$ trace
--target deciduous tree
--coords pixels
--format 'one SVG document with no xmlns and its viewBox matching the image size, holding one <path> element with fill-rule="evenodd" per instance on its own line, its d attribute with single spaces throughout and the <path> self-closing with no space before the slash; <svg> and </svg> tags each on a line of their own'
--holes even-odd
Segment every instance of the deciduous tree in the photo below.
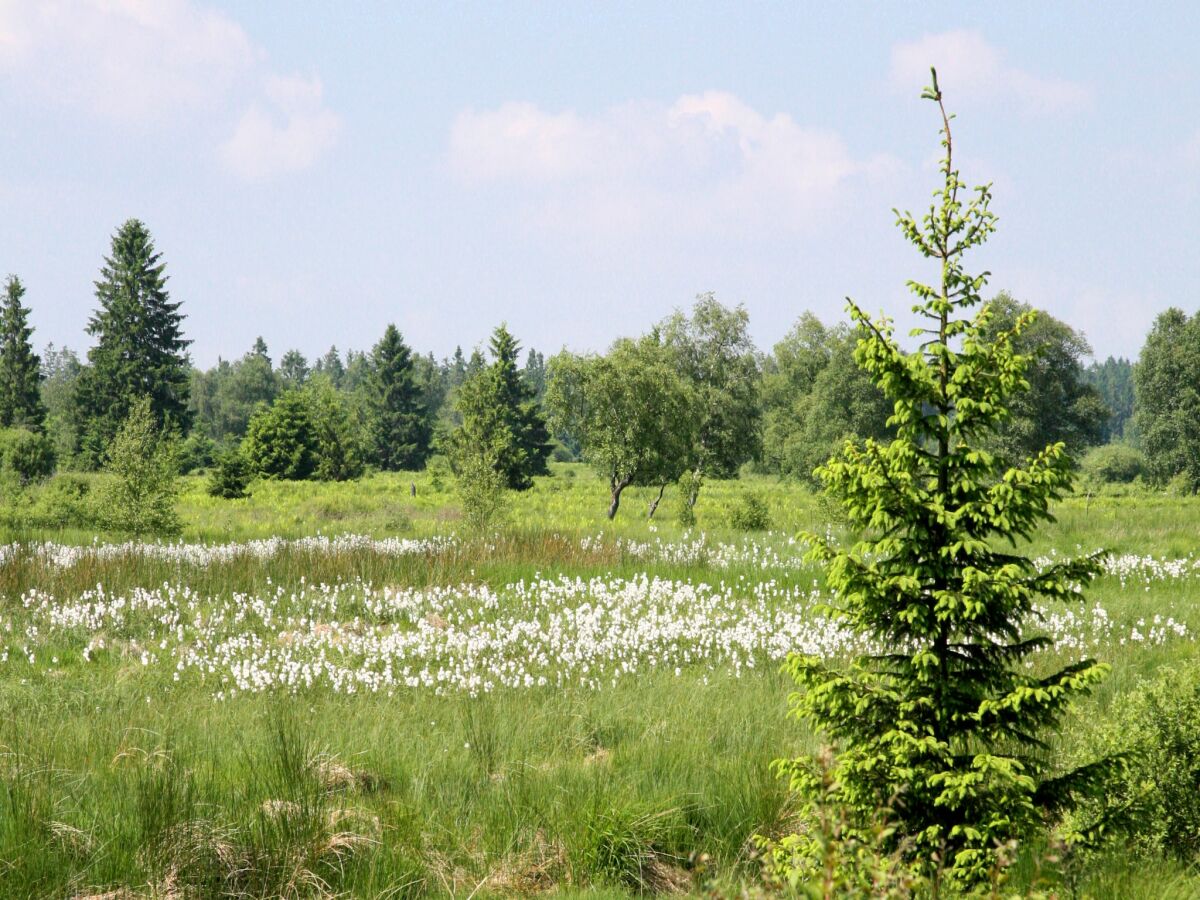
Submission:
<svg viewBox="0 0 1200 900">
<path fill-rule="evenodd" d="M 564 351 L 550 360 L 546 400 L 554 429 L 567 431 L 579 439 L 584 459 L 607 479 L 610 493 L 608 516 L 611 520 L 618 510 L 622 493 L 630 485 L 658 486 L 661 492 L 683 474 L 689 464 L 696 422 L 694 391 L 674 366 L 671 357 L 654 335 L 637 341 L 619 340 L 605 356 L 578 356 Z"/>
<path fill-rule="evenodd" d="M 1158 316 L 1144 345 L 1134 374 L 1137 403 L 1135 419 L 1153 480 L 1160 484 L 1179 477 L 1188 491 L 1200 490 L 1200 313 L 1190 317 L 1177 308 L 1171 308 Z"/>
</svg>

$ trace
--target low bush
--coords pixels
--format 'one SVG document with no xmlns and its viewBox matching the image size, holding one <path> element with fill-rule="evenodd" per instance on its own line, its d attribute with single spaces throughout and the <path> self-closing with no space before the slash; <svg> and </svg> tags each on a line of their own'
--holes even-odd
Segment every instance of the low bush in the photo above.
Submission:
<svg viewBox="0 0 1200 900">
<path fill-rule="evenodd" d="M 1144 853 L 1167 856 L 1189 865 L 1200 856 L 1200 660 L 1191 660 L 1176 667 L 1167 667 L 1120 698 L 1111 714 L 1090 725 L 1082 744 L 1089 748 L 1128 753 L 1127 766 L 1103 802 L 1120 835 L 1128 833 L 1131 845 Z"/>
<path fill-rule="evenodd" d="M 187 436 L 179 446 L 179 473 L 183 475 L 190 474 L 207 468 L 213 464 L 217 451 L 215 443 L 206 435 L 197 429 Z"/>
<path fill-rule="evenodd" d="M 253 472 L 249 462 L 239 448 L 230 448 L 221 453 L 217 457 L 206 488 L 209 495 L 224 499 L 238 499 L 248 496 L 247 489 L 253 477 Z"/>
<path fill-rule="evenodd" d="M 737 499 L 730 513 L 730 523 L 733 528 L 745 531 L 757 531 L 768 530 L 771 526 L 770 510 L 766 501 L 759 495 L 755 493 L 744 493 Z"/>
<path fill-rule="evenodd" d="M 73 473 L 60 473 L 48 481 L 34 494 L 26 515 L 30 524 L 38 527 L 57 528 L 77 527 L 88 528 L 98 524 L 97 508 L 92 495 L 92 482 L 88 477 Z"/>
<path fill-rule="evenodd" d="M 1126 445 L 1118 444 L 1111 444 L 1094 448 L 1083 457 L 1081 468 L 1086 478 L 1104 484 L 1129 484 L 1147 474 L 1147 464 L 1144 455 L 1139 451 Z"/>
<path fill-rule="evenodd" d="M 130 413 L 110 445 L 106 470 L 113 477 L 105 486 L 101 500 L 104 518 L 110 528 L 140 536 L 149 534 L 174 535 L 181 531 L 181 522 L 175 509 L 178 465 L 177 440 L 172 432 L 161 430 L 155 422 L 148 398 L 141 398 L 133 404 Z"/>
<path fill-rule="evenodd" d="M 22 485 L 47 478 L 53 473 L 56 461 L 53 443 L 47 436 L 24 428 L 16 427 L 0 430 L 0 463 L 4 474 Z"/>
</svg>

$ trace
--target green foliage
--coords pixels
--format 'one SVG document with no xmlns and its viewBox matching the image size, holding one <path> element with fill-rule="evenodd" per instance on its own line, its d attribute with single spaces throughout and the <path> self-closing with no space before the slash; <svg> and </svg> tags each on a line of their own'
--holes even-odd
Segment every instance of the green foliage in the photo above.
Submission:
<svg viewBox="0 0 1200 900">
<path fill-rule="evenodd" d="M 344 481 L 360 477 L 364 473 L 366 453 L 362 430 L 345 395 L 335 389 L 325 376 L 310 378 L 300 394 L 307 405 L 315 439 L 315 465 L 311 474 L 319 480 Z"/>
<path fill-rule="evenodd" d="M 1168 855 L 1188 865 L 1200 858 L 1200 663 L 1190 660 L 1176 667 L 1165 667 L 1122 697 L 1110 716 L 1092 722 L 1082 739 L 1088 753 L 1128 754 L 1129 763 L 1123 770 L 1121 779 L 1112 785 L 1102 807 L 1091 811 L 1094 818 L 1105 816 L 1116 819 L 1114 835 L 1119 835 L 1124 848 L 1128 848 L 1127 837 L 1141 853 Z"/>
<path fill-rule="evenodd" d="M 394 325 L 389 325 L 380 341 L 372 351 L 370 371 L 366 381 L 366 393 L 374 464 L 384 471 L 415 470 L 422 467 L 429 452 L 430 434 L 426 408 L 420 385 L 416 381 L 414 363 L 411 351 Z"/>
<path fill-rule="evenodd" d="M 1091 348 L 1084 337 L 1069 326 L 1042 311 L 1038 312 L 1025 327 L 1017 329 L 1018 320 L 1034 311 L 1029 305 L 1017 301 L 1005 292 L 1000 292 L 989 304 L 991 314 L 982 336 L 987 342 L 994 342 L 1003 334 L 1010 334 L 1013 351 L 1027 360 L 1023 375 L 1030 387 L 1009 399 L 1009 414 L 987 442 L 989 449 L 1011 460 L 1023 460 L 1036 454 L 1048 445 L 1062 442 L 1070 454 L 1080 453 L 1102 440 L 1106 424 L 1112 414 L 1098 391 L 1085 378 L 1082 360 L 1091 355 Z"/>
<path fill-rule="evenodd" d="M 719 303 L 711 292 L 697 296 L 690 318 L 680 310 L 660 324 L 658 331 L 678 370 L 691 384 L 697 395 L 697 419 L 692 464 L 703 476 L 732 478 L 743 463 L 757 455 L 761 446 L 760 375 L 757 354 L 748 330 L 748 314 L 742 305 L 731 310 Z"/>
<path fill-rule="evenodd" d="M 509 488 L 520 491 L 531 488 L 533 476 L 548 474 L 547 460 L 552 446 L 544 418 L 531 389 L 515 365 L 520 346 L 502 324 L 495 331 L 491 341 L 492 363 L 468 376 L 457 392 L 455 409 L 461 423 L 446 440 L 446 450 L 457 475 L 476 454 L 483 453 L 494 461 Z"/>
<path fill-rule="evenodd" d="M 1050 520 L 1049 504 L 1070 490 L 1073 469 L 1062 443 L 1047 447 L 1024 468 L 1005 468 L 983 447 L 1008 417 L 1010 398 L 1026 387 L 1024 360 L 1011 343 L 1033 318 L 1019 315 L 1012 331 L 992 335 L 989 307 L 967 318 L 987 280 L 963 271 L 962 255 L 985 241 L 995 227 L 989 187 L 978 188 L 970 199 L 953 165 L 951 132 L 935 76 L 925 95 L 943 110 L 944 184 L 922 221 L 898 213 L 898 226 L 924 257 L 936 261 L 942 277 L 936 286 L 911 282 L 922 345 L 911 353 L 898 346 L 889 321 L 874 322 L 852 301 L 848 307 L 856 324 L 872 333 L 857 344 L 856 359 L 893 402 L 894 441 L 850 443 L 818 473 L 863 539 L 848 550 L 810 533 L 811 559 L 825 565 L 837 620 L 878 649 L 863 654 L 847 669 L 833 668 L 818 658 L 793 655 L 786 667 L 801 688 L 791 699 L 792 715 L 809 722 L 837 744 L 833 799 L 846 810 L 854 828 L 866 829 L 878 809 L 892 808 L 896 833 L 922 876 L 966 885 L 980 883 L 995 865 L 997 848 L 1038 835 L 1046 815 L 1072 808 L 1079 796 L 1094 793 L 1105 762 L 1058 772 L 1042 752 L 1045 732 L 1055 727 L 1074 700 L 1102 678 L 1107 668 L 1087 658 L 1048 673 L 1027 666 L 1050 642 L 1036 633 L 1035 601 L 1074 601 L 1099 569 L 1096 557 L 1058 562 L 1039 570 L 1028 557 L 996 549 L 1001 542 L 1027 539 L 1038 525 Z M 808 756 L 780 763 L 794 788 L 814 804 L 827 793 L 820 770 Z"/>
<path fill-rule="evenodd" d="M 911 847 L 906 841 L 896 841 L 897 831 L 888 821 L 889 809 L 879 808 L 867 824 L 851 820 L 841 800 L 832 755 L 824 749 L 815 759 L 816 771 L 821 775 L 805 813 L 804 830 L 775 840 L 759 837 L 756 842 L 764 853 L 767 884 L 782 890 L 786 888 L 800 896 L 820 900 L 839 898 L 902 900 L 927 892 L 931 884 L 915 872 L 905 854 Z"/>
<path fill-rule="evenodd" d="M 29 309 L 21 303 L 25 290 L 18 277 L 10 276 L 5 285 L 3 304 L 0 308 L 0 427 L 8 428 L 15 426 L 40 431 L 44 423 L 46 412 L 40 393 L 41 363 L 30 343 L 32 329 L 28 324 Z"/>
<path fill-rule="evenodd" d="M 854 350 L 865 331 L 841 325 L 827 328 L 812 313 L 805 313 L 783 340 L 776 345 L 764 381 L 764 464 L 768 470 L 816 485 L 815 470 L 848 439 L 889 440 L 891 433 L 886 424 L 892 407 L 878 386 L 854 360 Z"/>
<path fill-rule="evenodd" d="M 247 489 L 253 477 L 253 468 L 239 446 L 224 450 L 217 456 L 208 482 L 207 491 L 210 496 L 226 499 L 239 499 L 248 496 Z"/>
<path fill-rule="evenodd" d="M 1146 459 L 1143 453 L 1132 447 L 1122 444 L 1110 444 L 1091 449 L 1081 461 L 1081 470 L 1087 479 L 1104 484 L 1129 484 L 1147 474 L 1148 470 Z"/>
<path fill-rule="evenodd" d="M 60 465 L 72 463 L 78 449 L 78 429 L 79 419 L 76 390 L 82 367 L 77 355 L 67 348 L 56 349 L 51 343 L 42 354 L 41 377 L 41 400 L 47 411 L 44 428 L 51 439 Z"/>
<path fill-rule="evenodd" d="M 190 387 L 190 406 L 196 426 L 217 442 L 239 439 L 245 434 L 251 417 L 262 404 L 271 404 L 281 391 L 281 380 L 274 371 L 265 341 L 260 336 L 248 353 L 233 363 L 222 360 L 208 372 L 192 371 Z"/>
<path fill-rule="evenodd" d="M 88 354 L 89 366 L 83 371 L 78 388 L 79 411 L 82 418 L 81 450 L 85 460 L 93 466 L 103 461 L 109 444 L 139 397 L 147 397 L 157 426 L 170 424 L 186 432 L 191 420 L 188 406 L 189 372 L 185 349 L 191 343 L 182 337 L 180 303 L 171 302 L 166 287 L 165 267 L 144 224 L 131 218 L 118 229 L 96 285 L 97 308 L 86 329 L 97 341 Z"/>
<path fill-rule="evenodd" d="M 1200 312 L 1190 317 L 1177 308 L 1171 308 L 1158 316 L 1144 345 L 1134 375 L 1136 398 L 1135 421 L 1147 459 L 1152 480 L 1161 485 L 1178 478 L 1191 493 L 1200 488 Z"/>
<path fill-rule="evenodd" d="M 300 390 L 293 389 L 282 393 L 270 407 L 261 407 L 250 420 L 242 449 L 250 465 L 255 472 L 266 477 L 293 480 L 302 480 L 312 477 L 316 469 L 318 446 L 314 423 L 305 394 Z"/>
<path fill-rule="evenodd" d="M 38 526 L 53 529 L 76 528 L 89 528 L 105 525 L 93 493 L 91 480 L 86 476 L 74 473 L 64 473 L 60 472 L 47 481 L 35 494 L 27 514 L 29 522 Z"/>
<path fill-rule="evenodd" d="M 308 362 L 304 355 L 296 349 L 291 349 L 284 353 L 280 360 L 279 366 L 276 374 L 281 383 L 283 389 L 302 387 L 310 373 Z"/>
<path fill-rule="evenodd" d="M 212 463 L 217 452 L 216 444 L 206 433 L 194 429 L 182 442 L 179 449 L 179 458 L 180 474 L 188 474 L 208 468 Z"/>
<path fill-rule="evenodd" d="M 26 428 L 17 427 L 0 430 L 0 465 L 5 475 L 22 485 L 48 478 L 54 471 L 56 460 L 53 443 L 47 435 L 32 431 Z"/>
<path fill-rule="evenodd" d="M 314 365 L 311 374 L 324 374 L 335 388 L 341 388 L 345 378 L 346 370 L 339 352 L 336 346 L 332 346 Z"/>
<path fill-rule="evenodd" d="M 1103 363 L 1093 361 L 1083 372 L 1084 380 L 1096 389 L 1109 411 L 1109 415 L 1103 425 L 1102 437 L 1105 442 L 1112 442 L 1127 436 L 1126 427 L 1133 418 L 1135 399 L 1133 366 L 1128 359 L 1109 356 Z"/>
<path fill-rule="evenodd" d="M 746 492 L 742 493 L 730 512 L 730 524 L 733 528 L 743 531 L 761 531 L 770 529 L 771 525 L 770 507 L 764 498 L 757 493 Z"/>
<path fill-rule="evenodd" d="M 489 534 L 504 524 L 510 507 L 507 485 L 499 463 L 499 454 L 495 448 L 483 444 L 474 451 L 460 455 L 457 461 L 455 487 L 462 509 L 463 523 L 467 532 L 474 535 Z"/>
<path fill-rule="evenodd" d="M 172 535 L 180 532 L 181 524 L 175 509 L 178 465 L 176 440 L 170 431 L 162 428 L 157 423 L 149 396 L 133 401 L 127 419 L 121 426 L 110 445 L 105 470 L 114 477 L 106 484 L 101 509 L 110 528 L 138 535 Z"/>
<path fill-rule="evenodd" d="M 551 359 L 546 399 L 554 429 L 569 432 L 581 442 L 583 458 L 608 480 L 610 496 L 608 516 L 612 520 L 618 509 L 622 492 L 631 485 L 667 486 L 679 479 L 688 466 L 690 454 L 695 441 L 695 393 L 681 376 L 655 335 L 636 341 L 617 341 L 606 356 L 576 356 L 565 351 Z"/>
</svg>

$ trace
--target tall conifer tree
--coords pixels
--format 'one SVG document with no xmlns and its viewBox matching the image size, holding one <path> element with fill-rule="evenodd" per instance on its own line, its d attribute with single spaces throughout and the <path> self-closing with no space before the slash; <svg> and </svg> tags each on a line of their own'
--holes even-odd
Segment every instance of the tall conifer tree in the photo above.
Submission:
<svg viewBox="0 0 1200 900">
<path fill-rule="evenodd" d="M 478 352 L 473 354 L 468 376 L 458 391 L 455 406 L 462 423 L 449 439 L 448 449 L 453 465 L 461 469 L 462 461 L 472 456 L 481 440 L 492 449 L 497 470 L 501 472 L 508 487 L 517 490 L 531 488 L 533 476 L 548 473 L 547 460 L 551 447 L 546 421 L 529 385 L 517 365 L 520 346 L 505 326 L 501 324 L 494 332 L 489 345 L 493 358 L 491 365 L 474 365 Z"/>
<path fill-rule="evenodd" d="M 29 309 L 22 304 L 25 288 L 16 276 L 9 276 L 5 286 L 3 307 L 0 311 L 0 426 L 9 427 L 18 426 L 40 431 L 45 421 L 46 411 L 40 396 L 41 373 L 39 357 L 34 353 L 30 341 L 32 329 L 28 324 Z"/>
<path fill-rule="evenodd" d="M 426 409 L 421 388 L 416 382 L 412 355 L 396 326 L 389 324 L 382 338 L 372 351 L 371 366 L 367 382 L 367 394 L 371 420 L 371 434 L 375 460 L 381 469 L 390 471 L 421 468 L 428 454 L 430 437 Z"/>
<path fill-rule="evenodd" d="M 88 354 L 89 364 L 79 384 L 79 405 L 84 424 L 81 450 L 93 465 L 102 461 L 109 443 L 138 397 L 149 397 L 152 415 L 160 427 L 169 423 L 185 431 L 189 424 L 189 365 L 186 350 L 190 342 L 183 337 L 180 302 L 172 302 L 166 288 L 165 266 L 144 223 L 131 218 L 118 229 L 95 288 L 99 306 L 86 329 L 97 341 Z"/>
<path fill-rule="evenodd" d="M 1033 318 L 1021 315 L 1008 332 L 990 333 L 991 307 L 972 313 L 988 277 L 965 272 L 962 254 L 984 242 L 995 228 L 988 186 L 969 196 L 953 165 L 950 119 L 941 109 L 944 182 L 930 211 L 919 220 L 906 213 L 898 217 L 902 232 L 941 273 L 934 284 L 911 282 L 921 344 L 910 352 L 896 341 L 890 321 L 874 322 L 851 301 L 850 314 L 870 334 L 859 341 L 855 358 L 893 402 L 894 441 L 848 442 L 818 473 L 863 539 L 848 549 L 809 534 L 813 558 L 825 564 L 836 618 L 871 648 L 847 668 L 831 668 L 818 659 L 796 655 L 787 664 L 802 689 L 792 696 L 793 713 L 833 739 L 838 753 L 829 782 L 808 757 L 783 764 L 794 786 L 816 803 L 839 803 L 861 836 L 887 807 L 896 821 L 895 840 L 935 885 L 945 879 L 970 887 L 995 871 L 997 847 L 1039 835 L 1046 821 L 1096 790 L 1111 760 L 1067 771 L 1056 766 L 1046 741 L 1075 699 L 1101 679 L 1107 667 L 1085 658 L 1058 669 L 1037 654 L 1052 644 L 1040 630 L 1039 603 L 1075 602 L 1100 566 L 1096 556 L 1038 566 L 1014 547 L 1051 518 L 1050 505 L 1072 486 L 1072 466 L 1062 443 L 1051 444 L 1019 467 L 1007 468 L 985 446 L 1008 416 L 1013 396 L 1029 387 L 1012 341 Z M 822 864 L 813 836 L 800 834 L 793 848 L 818 852 L 794 856 Z M 943 106 L 936 74 L 924 96 Z"/>
<path fill-rule="evenodd" d="M 512 455 L 505 467 L 509 487 L 520 491 L 532 485 L 532 476 L 549 474 L 547 462 L 552 446 L 545 418 L 535 395 L 535 391 L 516 364 L 521 346 L 503 323 L 496 328 L 490 341 L 490 348 L 493 358 L 491 368 L 497 393 L 497 402 L 505 412 L 516 441 L 517 453 Z"/>
</svg>

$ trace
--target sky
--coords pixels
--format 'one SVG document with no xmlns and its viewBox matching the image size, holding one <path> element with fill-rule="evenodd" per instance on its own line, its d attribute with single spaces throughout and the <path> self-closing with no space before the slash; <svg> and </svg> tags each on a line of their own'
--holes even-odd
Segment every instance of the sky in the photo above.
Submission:
<svg viewBox="0 0 1200 900">
<path fill-rule="evenodd" d="M 934 64 L 955 122 L 956 156 L 965 181 L 993 184 L 1000 230 L 966 267 L 991 271 L 990 291 L 1003 289 L 1083 330 L 1097 354 L 1135 357 L 1156 314 L 1169 306 L 1198 308 L 1200 185 L 1200 7 L 1191 4 L 897 3 L 391 3 L 0 0 L 0 273 L 17 273 L 26 285 L 35 341 L 86 350 L 97 275 L 115 228 L 132 216 L 147 223 L 163 256 L 198 366 L 242 355 L 261 334 L 277 359 L 286 350 L 369 349 L 392 322 L 415 349 L 441 356 L 478 345 L 503 320 L 526 347 L 601 351 L 618 336 L 638 334 L 703 291 L 747 308 L 757 345 L 767 351 L 807 309 L 829 322 L 842 320 L 847 295 L 871 311 L 903 318 L 911 303 L 905 283 L 935 275 L 895 229 L 893 208 L 923 210 L 938 180 L 937 108 L 918 97 Z"/>
</svg>

